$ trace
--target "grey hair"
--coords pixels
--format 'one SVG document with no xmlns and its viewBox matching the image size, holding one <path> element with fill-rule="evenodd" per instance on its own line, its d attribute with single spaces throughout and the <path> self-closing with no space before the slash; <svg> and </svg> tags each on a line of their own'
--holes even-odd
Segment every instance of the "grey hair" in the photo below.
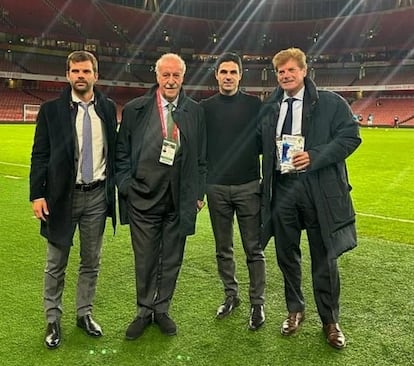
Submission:
<svg viewBox="0 0 414 366">
<path fill-rule="evenodd" d="M 165 53 L 167 54 L 163 54 L 156 62 L 155 66 L 155 70 L 156 74 L 158 74 L 160 66 L 165 60 L 170 59 L 178 61 L 181 65 L 182 70 L 184 75 L 186 71 L 186 65 L 184 60 L 178 55 L 174 53 Z"/>
</svg>

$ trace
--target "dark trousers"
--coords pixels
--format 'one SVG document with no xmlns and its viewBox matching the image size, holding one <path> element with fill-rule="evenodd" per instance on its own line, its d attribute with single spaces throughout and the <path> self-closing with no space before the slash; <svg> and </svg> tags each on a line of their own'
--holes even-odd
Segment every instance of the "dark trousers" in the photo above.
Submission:
<svg viewBox="0 0 414 366">
<path fill-rule="evenodd" d="M 223 283 L 226 296 L 235 296 L 239 294 L 238 283 L 235 275 L 236 269 L 236 265 L 233 254 L 233 233 L 234 215 L 236 214 L 246 259 L 250 279 L 249 294 L 251 304 L 264 304 L 265 274 L 265 261 L 263 251 L 260 244 L 260 189 L 258 181 L 253 181 L 248 183 L 239 185 L 207 185 L 207 198 L 210 217 L 211 222 L 216 244 L 216 256 L 219 275 Z"/>
<path fill-rule="evenodd" d="M 131 189 L 129 196 L 129 216 L 131 237 L 135 263 L 136 285 L 138 315 L 144 317 L 154 313 L 167 313 L 175 290 L 177 280 L 182 263 L 186 237 L 180 236 L 179 225 L 179 217 L 174 207 L 170 190 L 166 194 L 158 203 L 149 210 L 141 211 L 139 203 L 140 199 Z"/>
<path fill-rule="evenodd" d="M 285 296 L 288 312 L 294 312 L 303 311 L 305 307 L 305 302 L 301 287 L 301 258 L 300 241 L 302 228 L 306 230 L 310 249 L 312 280 L 314 297 L 320 317 L 323 323 L 334 323 L 338 321 L 339 311 L 340 279 L 336 260 L 328 259 L 319 224 L 314 204 L 302 176 L 298 175 L 277 175 L 275 180 L 272 207 L 272 219 L 275 231 L 275 238 L 277 261 L 284 277 L 285 289 Z"/>
<path fill-rule="evenodd" d="M 107 204 L 105 198 L 105 188 L 102 186 L 91 191 L 83 192 L 79 190 L 75 190 L 73 196 L 72 221 L 72 229 L 74 235 L 77 225 L 79 229 L 80 247 L 80 259 L 78 279 L 77 284 L 76 307 L 78 316 L 83 316 L 92 312 L 93 302 L 96 290 L 97 281 L 100 267 L 101 251 L 107 212 Z M 48 322 L 53 322 L 60 319 L 62 312 L 62 299 L 64 287 L 66 269 L 68 262 L 71 247 L 58 247 L 48 242 L 47 251 L 47 256 L 44 280 L 44 305 L 46 317 Z"/>
</svg>

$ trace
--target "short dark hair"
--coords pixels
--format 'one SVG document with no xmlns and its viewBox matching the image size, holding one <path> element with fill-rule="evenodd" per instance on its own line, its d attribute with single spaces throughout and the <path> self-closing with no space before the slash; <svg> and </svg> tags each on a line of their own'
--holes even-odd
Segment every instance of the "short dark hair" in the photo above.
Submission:
<svg viewBox="0 0 414 366">
<path fill-rule="evenodd" d="M 218 70 L 221 63 L 226 62 L 233 62 L 237 64 L 239 68 L 239 71 L 241 74 L 242 70 L 242 63 L 241 59 L 239 55 L 233 52 L 226 52 L 219 57 L 216 63 L 216 70 Z"/>
<path fill-rule="evenodd" d="M 79 51 L 75 51 L 69 54 L 67 58 L 66 66 L 66 70 L 69 71 L 70 69 L 70 63 L 72 62 L 76 63 L 78 62 L 91 61 L 93 69 L 93 70 L 96 74 L 98 71 L 98 62 L 95 56 L 91 53 L 87 51 L 81 50 Z"/>
</svg>

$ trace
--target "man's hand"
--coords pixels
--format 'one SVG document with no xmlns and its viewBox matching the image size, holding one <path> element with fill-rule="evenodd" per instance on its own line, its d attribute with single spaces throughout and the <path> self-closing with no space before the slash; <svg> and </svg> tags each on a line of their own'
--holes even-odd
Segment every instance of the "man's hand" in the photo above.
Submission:
<svg viewBox="0 0 414 366">
<path fill-rule="evenodd" d="M 36 217 L 37 218 L 43 221 L 46 221 L 49 214 L 47 203 L 45 199 L 44 198 L 40 198 L 33 201 L 32 202 L 32 208 L 33 212 Z"/>
<path fill-rule="evenodd" d="M 197 200 L 197 212 L 200 212 L 203 207 L 205 206 L 205 202 L 200 200 Z"/>
<path fill-rule="evenodd" d="M 310 158 L 308 152 L 304 151 L 305 152 L 300 152 L 293 155 L 292 159 L 292 163 L 296 170 L 300 171 L 301 170 L 305 170 L 310 164 Z"/>
</svg>

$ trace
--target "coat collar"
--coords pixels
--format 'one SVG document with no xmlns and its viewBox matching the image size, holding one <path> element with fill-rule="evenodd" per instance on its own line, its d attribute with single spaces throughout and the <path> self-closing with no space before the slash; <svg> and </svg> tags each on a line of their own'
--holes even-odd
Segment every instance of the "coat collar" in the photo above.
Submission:
<svg viewBox="0 0 414 366">
<path fill-rule="evenodd" d="M 264 115 L 268 114 L 268 113 L 277 111 L 280 109 L 280 105 L 283 99 L 284 91 L 279 85 L 263 103 L 260 113 L 259 118 Z M 304 80 L 305 86 L 304 101 L 305 105 L 314 106 L 319 99 L 319 94 L 315 84 L 313 80 L 306 76 Z"/>
<path fill-rule="evenodd" d="M 155 84 L 149 89 L 147 93 L 146 93 L 141 97 L 137 98 L 136 97 L 134 109 L 139 109 L 143 108 L 154 101 L 154 98 L 156 98 L 156 92 L 158 88 L 158 84 Z M 177 107 L 175 111 L 176 112 L 182 111 L 186 111 L 186 105 L 187 97 L 185 92 L 183 88 L 181 87 L 179 94 Z"/>
</svg>

